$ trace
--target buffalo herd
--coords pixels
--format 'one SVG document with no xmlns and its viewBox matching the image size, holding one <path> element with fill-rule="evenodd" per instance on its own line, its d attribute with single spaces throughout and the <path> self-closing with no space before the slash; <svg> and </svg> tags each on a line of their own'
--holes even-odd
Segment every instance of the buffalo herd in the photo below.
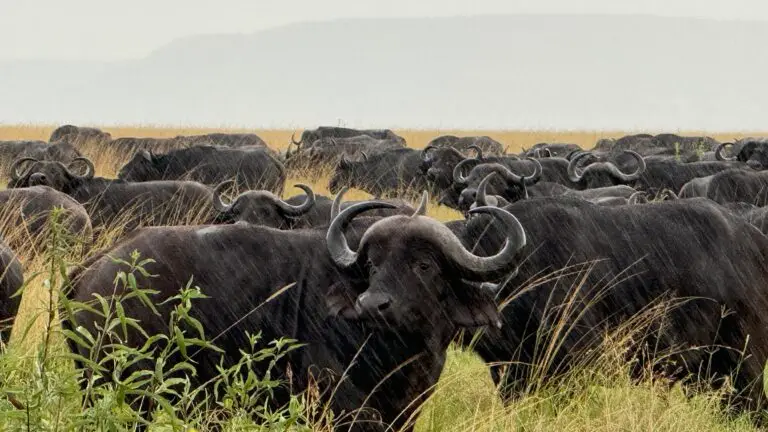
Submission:
<svg viewBox="0 0 768 432">
<path fill-rule="evenodd" d="M 711 137 L 639 134 L 600 140 L 589 150 L 570 143 L 540 143 L 515 155 L 492 137 L 437 136 L 422 149 L 413 149 L 393 131 L 322 127 L 292 137 L 285 152 L 274 151 L 257 135 L 220 133 L 170 138 L 116 138 L 98 129 L 66 125 L 55 130 L 48 141 L 0 141 L 0 156 L 7 161 L 8 189 L 0 194 L 0 203 L 20 202 L 22 218 L 16 222 L 42 233 L 45 215 L 60 206 L 68 215 L 66 229 L 90 243 L 106 227 L 121 226 L 117 242 L 101 249 L 92 244 L 83 265 L 70 272 L 72 299 L 82 302 L 113 294 L 115 276 L 135 250 L 152 259 L 135 283 L 155 289 L 160 305 L 191 279 L 209 297 L 192 311 L 223 352 L 201 350 L 196 357 L 197 373 L 189 378 L 195 386 L 210 382 L 222 367 L 236 363 L 249 334 L 260 332 L 266 341 L 287 338 L 306 344 L 277 360 L 277 377 L 284 382 L 269 400 L 276 407 L 287 403 L 291 395 L 316 385 L 323 401 L 336 413 L 355 413 L 353 430 L 411 429 L 421 404 L 434 391 L 452 341 L 475 351 L 486 363 L 504 401 L 513 399 L 542 381 L 568 372 L 599 350 L 607 337 L 632 328 L 624 352 L 632 374 L 652 372 L 676 382 L 733 388 L 730 406 L 750 410 L 766 407 L 761 378 L 768 355 L 768 226 L 768 138 L 745 138 L 722 144 Z M 15 293 L 23 283 L 22 267 L 8 239 L 1 246 L 0 320 L 12 320 L 20 305 Z M 125 340 L 137 347 L 168 326 L 170 308 L 153 311 L 136 299 L 124 303 L 124 314 L 139 318 L 146 333 L 133 331 Z M 329 173 L 328 188 L 334 197 L 319 196 L 306 184 L 295 185 L 304 193 L 282 199 L 286 179 L 309 167 Z M 88 154 L 112 148 L 125 162 L 115 178 L 98 177 Z M 460 211 L 458 220 L 442 222 L 427 215 L 429 205 L 442 205 Z M 99 331 L 97 320 L 87 309 L 73 318 L 92 333 Z M 372 200 L 343 201 L 349 187 L 373 194 Z"/>
</svg>

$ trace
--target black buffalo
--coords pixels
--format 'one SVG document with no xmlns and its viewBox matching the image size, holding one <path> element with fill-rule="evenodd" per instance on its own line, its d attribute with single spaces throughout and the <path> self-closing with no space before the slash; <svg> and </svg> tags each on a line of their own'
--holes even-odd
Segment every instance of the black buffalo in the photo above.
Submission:
<svg viewBox="0 0 768 432">
<path fill-rule="evenodd" d="M 213 215 L 210 206 L 212 195 L 211 189 L 197 182 L 183 181 L 155 181 L 135 183 L 98 177 L 94 177 L 94 166 L 87 158 L 80 158 L 68 166 L 55 162 L 32 161 L 16 173 L 9 184 L 9 188 L 37 186 L 48 186 L 70 196 L 85 206 L 95 229 L 118 225 L 122 230 L 129 231 L 143 225 L 168 225 L 212 221 Z M 81 175 L 72 171 L 81 164 L 85 166 L 85 173 Z"/>
<path fill-rule="evenodd" d="M 328 164 L 335 163 L 343 156 L 358 158 L 370 156 L 385 152 L 394 149 L 405 148 L 404 143 L 398 140 L 386 139 L 379 139 L 366 135 L 359 135 L 359 136 L 344 138 L 322 138 L 313 142 L 312 144 L 301 148 L 293 153 L 287 152 L 286 159 L 292 163 L 296 164 L 301 162 L 315 164 Z"/>
<path fill-rule="evenodd" d="M 578 197 L 582 199 L 595 202 L 611 198 L 618 198 L 627 199 L 637 190 L 625 185 L 620 185 L 601 187 L 583 190 L 576 190 L 555 182 L 542 181 L 542 168 L 539 160 L 531 159 L 535 166 L 534 172 L 525 176 L 516 174 L 506 166 L 499 164 L 481 164 L 474 168 L 469 177 L 482 177 L 481 182 L 476 186 L 468 186 L 461 192 L 458 208 L 465 211 L 471 208 L 472 204 L 477 202 L 477 196 L 483 188 L 482 195 L 490 194 L 499 196 L 509 203 L 533 197 L 539 197 L 565 195 Z M 612 200 L 609 204 L 616 204 Z"/>
<path fill-rule="evenodd" d="M 316 141 L 325 138 L 349 138 L 364 135 L 380 140 L 387 140 L 400 142 L 404 146 L 406 140 L 389 129 L 357 129 L 338 127 L 321 126 L 316 129 L 312 129 L 304 130 L 299 141 L 295 141 L 293 135 L 290 142 L 298 147 L 306 147 L 310 146 Z"/>
<path fill-rule="evenodd" d="M 664 133 L 659 135 L 640 134 L 630 135 L 617 139 L 601 139 L 596 143 L 595 150 L 614 153 L 629 150 L 634 151 L 644 156 L 665 156 L 675 158 L 683 162 L 691 162 L 699 160 L 703 153 L 715 151 L 720 143 L 711 137 L 703 136 L 681 136 L 676 134 Z"/>
<path fill-rule="evenodd" d="M 719 145 L 716 151 L 716 156 L 718 160 L 737 161 L 746 163 L 751 168 L 755 170 L 763 170 L 768 168 L 768 138 L 762 137 L 750 137 L 737 140 L 733 143 L 726 143 Z M 723 153 L 727 147 L 731 147 L 732 156 L 727 156 Z"/>
<path fill-rule="evenodd" d="M 634 184 L 646 170 L 646 163 L 643 157 L 639 153 L 629 150 L 623 153 L 628 157 L 634 159 L 636 166 L 632 172 L 623 172 L 619 166 L 612 162 L 594 162 L 584 166 L 580 165 L 580 160 L 589 158 L 591 154 L 588 152 L 579 153 L 573 156 L 569 162 L 567 170 L 570 181 L 581 186 L 580 188 L 590 188 L 603 187 L 621 184 Z"/>
<path fill-rule="evenodd" d="M 451 147 L 457 150 L 462 151 L 475 147 L 479 148 L 484 153 L 499 156 L 505 153 L 503 145 L 497 141 L 487 136 L 477 136 L 459 137 L 452 135 L 445 135 L 432 139 L 426 146 L 439 148 L 444 147 Z"/>
<path fill-rule="evenodd" d="M 315 195 L 309 186 L 301 184 L 294 185 L 304 191 L 305 195 L 298 195 L 282 200 L 271 192 L 262 190 L 251 190 L 240 193 L 229 204 L 222 199 L 221 194 L 226 187 L 232 185 L 233 181 L 226 181 L 217 186 L 213 192 L 213 206 L 218 213 L 215 220 L 219 223 L 234 223 L 241 222 L 272 227 L 282 229 L 291 229 L 327 226 L 331 222 L 334 202 L 328 197 Z M 398 214 L 413 214 L 414 210 L 409 204 L 401 200 L 385 200 L 396 207 L 370 210 L 365 215 L 370 216 L 383 217 Z M 348 201 L 341 204 L 341 210 L 357 203 L 356 201 Z M 346 187 L 337 194 L 336 200 L 340 200 L 346 191 Z"/>
<path fill-rule="evenodd" d="M 252 148 L 234 149 L 223 147 L 200 146 L 186 149 L 174 150 L 164 154 L 155 154 L 145 151 L 140 151 L 125 165 L 119 171 L 118 178 L 131 182 L 140 182 L 162 180 L 183 180 L 196 181 L 211 186 L 215 186 L 225 180 L 234 179 L 240 189 L 264 189 L 278 193 L 282 191 L 286 176 L 284 166 L 267 151 L 261 148 Z"/>
<path fill-rule="evenodd" d="M 670 159 L 660 159 L 648 156 L 645 160 L 646 169 L 634 183 L 631 183 L 636 189 L 654 192 L 665 189 L 669 189 L 676 192 L 681 190 L 684 185 L 695 178 L 704 177 L 735 168 L 747 168 L 741 162 L 704 161 L 685 163 Z"/>
<path fill-rule="evenodd" d="M 504 207 L 525 225 L 529 245 L 523 254 L 526 262 L 497 296 L 504 305 L 502 329 L 489 329 L 474 348 L 484 360 L 495 365 L 492 373 L 497 382 L 503 381 L 506 398 L 534 384 L 531 379 L 548 377 L 581 363 L 609 332 L 617 330 L 629 318 L 645 312 L 648 326 L 635 333 L 628 353 L 642 360 L 635 371 L 658 365 L 654 370 L 675 379 L 716 377 L 715 384 L 723 383 L 726 376 L 733 373 L 733 385 L 745 398 L 761 399 L 763 366 L 768 358 L 768 259 L 768 239 L 754 227 L 710 200 L 674 200 L 635 206 L 600 207 L 578 199 L 560 197 L 525 200 Z M 485 217 L 474 217 L 465 224 L 453 224 L 469 249 L 491 253 L 506 240 Z M 652 365 L 647 362 L 661 359 L 666 360 Z"/>
<path fill-rule="evenodd" d="M 679 194 L 681 198 L 705 197 L 722 204 L 731 203 L 746 203 L 761 206 L 768 205 L 768 172 L 739 169 L 729 169 L 716 174 L 691 180 L 682 187 Z"/>
<path fill-rule="evenodd" d="M 112 137 L 110 133 L 105 132 L 99 129 L 90 127 L 80 127 L 72 125 L 64 125 L 55 129 L 49 137 L 49 142 L 65 142 L 70 144 L 79 150 L 103 148 L 103 145 L 111 141 Z"/>
<path fill-rule="evenodd" d="M 406 148 L 390 151 L 369 157 L 362 161 L 348 161 L 342 157 L 339 161 L 329 182 L 329 190 L 335 194 L 345 186 L 361 189 L 377 197 L 389 193 L 403 192 L 409 189 L 421 190 L 427 186 L 425 178 L 420 169 L 422 161 L 422 151 Z"/>
<path fill-rule="evenodd" d="M 53 161 L 58 161 L 66 164 L 71 162 L 75 159 L 82 156 L 78 150 L 72 145 L 66 142 L 58 142 L 53 144 L 42 141 L 25 141 L 0 141 L 0 160 L 2 164 L 1 168 L 3 172 L 7 172 L 12 163 L 18 159 L 23 158 L 32 158 L 40 160 Z"/>
<path fill-rule="evenodd" d="M 86 209 L 73 198 L 48 186 L 33 186 L 23 188 L 7 189 L 0 192 L 0 208 L 2 212 L 0 220 L 6 242 L 13 247 L 25 247 L 31 243 L 39 245 L 48 240 L 46 236 L 51 213 L 57 207 L 64 211 L 59 221 L 68 233 L 75 238 L 81 239 L 87 242 L 92 238 L 92 225 Z"/>
<path fill-rule="evenodd" d="M 203 146 L 208 145 L 228 147 L 232 148 L 251 147 L 256 147 L 269 148 L 267 143 L 263 139 L 257 135 L 252 133 L 210 133 L 208 134 L 181 136 L 176 136 L 175 139 L 183 143 L 187 146 Z"/>
<path fill-rule="evenodd" d="M 581 147 L 576 144 L 564 143 L 538 143 L 529 149 L 523 149 L 520 157 L 533 157 L 538 158 L 553 157 L 566 158 L 575 152 L 584 151 Z"/>
<path fill-rule="evenodd" d="M 445 351 L 458 328 L 499 324 L 493 297 L 477 286 L 475 282 L 491 280 L 514 270 L 516 251 L 526 243 L 523 228 L 512 215 L 496 207 L 475 208 L 475 214 L 490 214 L 507 233 L 505 246 L 495 256 L 481 258 L 470 253 L 447 227 L 423 214 L 425 199 L 414 216 L 393 216 L 381 219 L 354 235 L 349 244 L 343 231 L 357 215 L 369 209 L 392 205 L 366 201 L 343 210 L 327 229 L 283 231 L 243 224 L 197 227 L 164 227 L 144 229 L 103 255 L 95 258 L 86 270 L 72 274 L 74 299 L 83 302 L 92 300 L 94 294 L 109 295 L 116 272 L 125 271 L 113 258 L 127 258 L 134 249 L 155 260 L 145 268 L 158 277 L 149 278 L 136 273 L 138 286 L 149 286 L 158 291 L 158 303 L 176 294 L 180 285 L 191 278 L 209 298 L 192 312 L 208 334 L 221 336 L 216 343 L 225 350 L 220 364 L 227 368 L 240 358 L 240 349 L 247 340 L 245 332 L 260 332 L 264 341 L 287 337 L 307 344 L 279 359 L 271 379 L 289 379 L 283 372 L 290 367 L 290 388 L 302 392 L 315 382 L 322 398 L 336 414 L 357 412 L 364 406 L 379 413 L 361 412 L 351 430 L 412 430 L 412 416 L 433 390 L 445 362 Z M 171 310 L 164 306 L 157 316 L 135 299 L 122 304 L 126 315 L 139 318 L 147 334 L 164 333 Z M 189 377 L 196 386 L 216 376 L 221 356 L 209 350 L 196 352 L 197 375 Z M 84 311 L 75 319 L 93 333 L 99 319 Z M 275 388 L 274 404 L 288 403 L 288 387 Z M 129 328 L 129 344 L 140 347 L 145 337 Z M 259 377 L 265 364 L 253 365 Z M 311 377 L 312 370 L 332 379 Z M 291 286 L 267 303 L 276 291 Z"/>
<path fill-rule="evenodd" d="M 10 330 L 20 305 L 21 296 L 14 296 L 22 287 L 24 282 L 23 266 L 17 258 L 12 250 L 2 241 L 0 241 L 0 345 L 7 344 L 10 336 Z"/>
</svg>

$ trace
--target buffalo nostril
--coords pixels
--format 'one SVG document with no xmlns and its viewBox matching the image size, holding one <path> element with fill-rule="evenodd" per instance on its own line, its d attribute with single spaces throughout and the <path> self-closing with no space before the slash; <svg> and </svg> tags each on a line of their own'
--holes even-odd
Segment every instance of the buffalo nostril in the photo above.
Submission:
<svg viewBox="0 0 768 432">
<path fill-rule="evenodd" d="M 380 313 L 385 311 L 390 307 L 391 303 L 389 300 L 390 299 L 387 299 L 385 300 L 377 306 L 377 309 Z"/>
</svg>

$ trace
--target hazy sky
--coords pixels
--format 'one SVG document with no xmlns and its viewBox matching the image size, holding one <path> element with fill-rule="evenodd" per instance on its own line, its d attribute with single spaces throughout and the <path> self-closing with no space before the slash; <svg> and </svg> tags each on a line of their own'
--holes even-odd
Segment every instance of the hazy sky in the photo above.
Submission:
<svg viewBox="0 0 768 432">
<path fill-rule="evenodd" d="M 467 1 L 449 0 L 282 0 L 134 0 L 117 2 L 113 0 L 0 0 L 0 59 L 78 59 L 109 60 L 141 57 L 170 41 L 183 36 L 205 33 L 243 33 L 300 21 L 355 17 L 389 17 L 532 13 L 633 13 L 730 19 L 768 20 L 768 3 L 764 0 L 474 0 Z"/>
</svg>

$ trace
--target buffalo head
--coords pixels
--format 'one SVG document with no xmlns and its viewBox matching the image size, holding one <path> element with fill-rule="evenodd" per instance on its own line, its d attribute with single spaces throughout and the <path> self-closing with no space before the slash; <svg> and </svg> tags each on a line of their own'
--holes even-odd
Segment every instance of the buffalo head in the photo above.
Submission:
<svg viewBox="0 0 768 432">
<path fill-rule="evenodd" d="M 49 142 L 66 142 L 78 149 L 82 149 L 87 146 L 97 146 L 106 143 L 112 139 L 112 135 L 99 129 L 88 127 L 80 127 L 72 125 L 62 125 L 53 131 L 49 138 Z"/>
<path fill-rule="evenodd" d="M 334 194 L 338 193 L 342 187 L 347 186 L 355 187 L 354 180 L 360 176 L 365 168 L 365 162 L 348 161 L 342 153 L 334 172 L 329 181 L 329 191 Z"/>
<path fill-rule="evenodd" d="M 646 167 L 645 161 L 641 155 L 633 151 L 628 150 L 623 153 L 636 160 L 636 168 L 634 172 L 628 173 L 623 172 L 613 162 L 594 162 L 582 167 L 580 163 L 584 160 L 592 158 L 591 152 L 583 152 L 572 156 L 568 166 L 568 175 L 570 180 L 575 183 L 582 183 L 588 188 L 592 188 L 610 186 L 620 184 L 627 184 L 638 180 L 645 171 Z"/>
<path fill-rule="evenodd" d="M 541 178 L 543 169 L 539 161 L 533 158 L 527 158 L 529 162 L 533 164 L 533 173 L 526 175 L 521 175 L 514 172 L 507 166 L 497 163 L 491 163 L 481 164 L 473 168 L 466 177 L 461 172 L 461 167 L 457 166 L 454 177 L 454 183 L 464 186 L 459 199 L 459 209 L 465 211 L 475 202 L 478 187 L 482 181 L 487 179 L 485 186 L 490 194 L 504 196 L 510 203 L 528 198 L 528 187 L 537 183 Z M 499 175 L 489 177 L 492 172 Z"/>
<path fill-rule="evenodd" d="M 277 228 L 287 228 L 291 227 L 293 219 L 303 216 L 313 208 L 315 203 L 315 195 L 309 186 L 302 184 L 294 185 L 306 192 L 306 198 L 301 205 L 292 205 L 284 201 L 269 191 L 263 190 L 250 190 L 242 193 L 229 203 L 225 203 L 221 196 L 222 191 L 227 187 L 235 183 L 232 179 L 218 184 L 213 192 L 213 206 L 218 212 L 216 218 L 219 223 L 226 223 L 243 222 Z"/>
<path fill-rule="evenodd" d="M 430 183 L 434 184 L 437 188 L 442 189 L 450 187 L 452 183 L 452 176 L 453 170 L 458 163 L 465 160 L 465 156 L 459 151 L 451 147 L 437 147 L 431 145 L 422 150 L 422 161 L 420 168 L 422 172 Z"/>
<path fill-rule="evenodd" d="M 507 211 L 494 207 L 481 207 L 471 210 L 475 214 L 486 213 L 492 215 L 504 228 L 506 239 L 504 246 L 496 255 L 485 257 L 475 255 L 464 247 L 459 239 L 444 224 L 424 215 L 428 196 L 425 191 L 420 207 L 412 216 L 391 216 L 374 223 L 364 232 L 357 251 L 350 248 L 344 235 L 344 230 L 356 215 L 373 208 L 379 208 L 387 204 L 379 202 L 364 202 L 345 209 L 332 221 L 326 236 L 328 251 L 336 265 L 346 269 L 357 267 L 367 275 L 367 287 L 351 296 L 330 296 L 331 311 L 346 317 L 368 319 L 380 323 L 413 329 L 432 329 L 442 322 L 448 321 L 460 326 L 502 325 L 491 291 L 482 289 L 477 282 L 494 281 L 513 273 L 517 267 L 516 253 L 526 244 L 525 232 L 519 221 Z"/>
<path fill-rule="evenodd" d="M 16 160 L 10 169 L 10 177 L 9 188 L 19 187 L 42 186 L 48 186 L 61 192 L 68 193 L 71 189 L 74 183 L 80 180 L 93 178 L 95 171 L 93 163 L 86 158 L 81 157 L 75 159 L 67 165 L 54 161 L 41 161 L 31 158 L 23 158 Z M 85 173 L 81 175 L 71 171 L 79 166 L 85 168 Z"/>
<path fill-rule="evenodd" d="M 738 140 L 734 143 L 723 143 L 718 146 L 715 153 L 717 160 L 726 161 L 738 161 L 746 163 L 749 167 L 755 170 L 761 170 L 768 169 L 768 140 L 757 138 L 745 138 L 747 139 Z M 732 148 L 733 156 L 725 156 L 725 150 L 728 147 Z"/>
<path fill-rule="evenodd" d="M 118 173 L 118 178 L 130 182 L 140 182 L 152 180 L 158 180 L 162 179 L 162 173 L 163 169 L 160 159 L 147 150 L 143 150 L 134 154 L 131 160 L 122 167 Z"/>
</svg>

